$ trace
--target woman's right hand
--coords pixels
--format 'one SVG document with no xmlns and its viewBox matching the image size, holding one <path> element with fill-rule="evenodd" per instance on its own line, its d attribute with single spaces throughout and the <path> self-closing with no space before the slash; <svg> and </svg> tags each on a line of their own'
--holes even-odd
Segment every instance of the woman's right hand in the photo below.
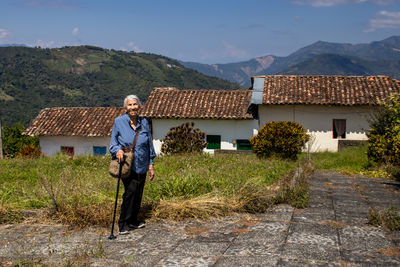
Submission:
<svg viewBox="0 0 400 267">
<path fill-rule="evenodd" d="M 124 160 L 123 155 L 124 157 L 124 151 L 123 150 L 119 150 L 116 154 L 116 158 L 117 158 L 119 163 L 123 161 Z"/>
</svg>

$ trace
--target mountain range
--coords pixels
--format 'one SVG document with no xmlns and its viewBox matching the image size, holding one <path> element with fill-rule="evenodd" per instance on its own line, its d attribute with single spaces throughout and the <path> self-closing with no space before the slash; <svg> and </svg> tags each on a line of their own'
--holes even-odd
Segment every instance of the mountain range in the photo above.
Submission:
<svg viewBox="0 0 400 267">
<path fill-rule="evenodd" d="M 234 82 L 246 87 L 250 86 L 251 76 L 260 75 L 286 74 L 297 75 L 387 75 L 400 80 L 400 36 L 393 36 L 381 41 L 377 41 L 366 44 L 352 44 L 334 43 L 319 41 L 308 46 L 304 47 L 285 57 L 281 57 L 270 55 L 259 57 L 246 61 L 234 63 L 222 64 L 204 64 L 192 62 L 180 62 L 185 66 L 196 70 L 207 75 L 214 76 Z"/>
<path fill-rule="evenodd" d="M 320 41 L 305 47 L 285 57 L 269 55 L 242 62 L 223 64 L 205 64 L 190 62 L 182 62 L 159 55 L 111 50 L 93 46 L 80 46 L 57 48 L 32 48 L 21 45 L 4 47 L 0 47 L 0 120 L 4 126 L 20 122 L 27 126 L 40 110 L 47 107 L 64 106 L 120 106 L 124 97 L 129 94 L 137 94 L 144 102 L 154 87 L 175 87 L 183 89 L 227 89 L 232 90 L 250 86 L 251 76 L 279 74 L 298 75 L 387 75 L 400 80 L 400 36 L 393 36 L 383 40 L 366 44 L 345 44 L 324 42 Z"/>
</svg>

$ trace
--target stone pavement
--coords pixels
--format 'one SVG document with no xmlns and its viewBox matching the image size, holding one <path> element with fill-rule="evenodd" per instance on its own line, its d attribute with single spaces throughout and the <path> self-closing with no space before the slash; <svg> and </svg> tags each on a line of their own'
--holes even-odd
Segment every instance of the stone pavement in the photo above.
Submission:
<svg viewBox="0 0 400 267">
<path fill-rule="evenodd" d="M 106 230 L 93 228 L 82 231 L 69 231 L 65 226 L 59 225 L 30 224 L 0 225 L 0 264 L 7 265 L 18 263 L 37 263 L 53 265 L 102 266 L 259 266 L 400 266 L 400 232 L 369 226 L 367 222 L 367 212 L 372 207 L 379 209 L 391 207 L 400 207 L 400 183 L 386 180 L 357 177 L 348 177 L 334 173 L 317 171 L 310 178 L 310 206 L 305 209 L 295 209 L 286 205 L 279 205 L 266 214 L 230 216 L 205 222 L 157 223 L 150 223 L 143 229 L 137 230 L 111 241 L 107 239 L 108 234 Z"/>
</svg>

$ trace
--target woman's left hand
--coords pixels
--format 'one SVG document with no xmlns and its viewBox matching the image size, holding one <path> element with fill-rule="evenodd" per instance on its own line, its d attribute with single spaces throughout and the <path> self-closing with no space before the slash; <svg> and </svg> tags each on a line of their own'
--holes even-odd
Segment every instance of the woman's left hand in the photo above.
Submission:
<svg viewBox="0 0 400 267">
<path fill-rule="evenodd" d="M 154 165 L 149 165 L 149 169 L 148 173 L 150 181 L 152 181 L 154 178 L 154 173 L 155 175 L 154 170 Z"/>
</svg>

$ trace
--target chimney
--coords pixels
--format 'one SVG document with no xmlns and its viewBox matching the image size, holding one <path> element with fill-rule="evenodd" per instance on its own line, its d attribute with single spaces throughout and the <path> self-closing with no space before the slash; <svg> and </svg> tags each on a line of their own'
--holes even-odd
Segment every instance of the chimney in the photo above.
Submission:
<svg viewBox="0 0 400 267">
<path fill-rule="evenodd" d="M 254 119 L 259 119 L 258 109 L 258 105 L 262 104 L 264 87 L 265 77 L 251 77 L 252 85 L 250 88 L 252 91 L 252 95 L 250 103 L 246 111 L 252 114 Z"/>
<path fill-rule="evenodd" d="M 252 93 L 251 104 L 262 104 L 263 98 L 264 85 L 265 81 L 265 77 L 252 77 L 252 85 L 251 89 L 254 91 Z"/>
</svg>

